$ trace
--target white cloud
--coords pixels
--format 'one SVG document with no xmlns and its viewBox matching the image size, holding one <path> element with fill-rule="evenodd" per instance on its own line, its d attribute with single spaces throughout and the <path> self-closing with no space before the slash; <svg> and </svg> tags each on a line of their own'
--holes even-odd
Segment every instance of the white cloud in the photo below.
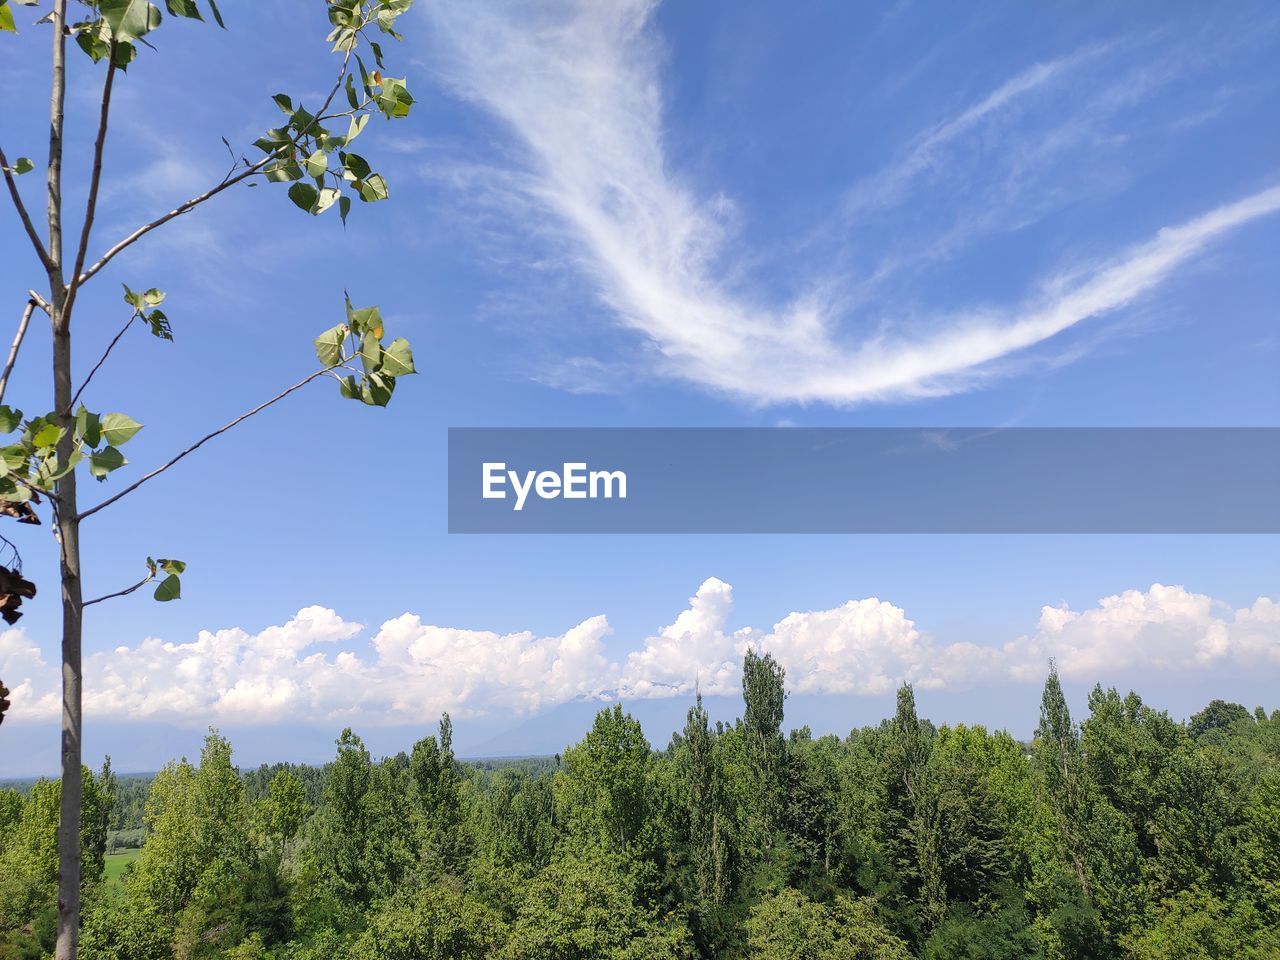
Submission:
<svg viewBox="0 0 1280 960">
<path fill-rule="evenodd" d="M 660 44 L 649 22 L 654 3 L 644 0 L 613 3 L 453 4 L 435 0 L 425 4 L 435 45 L 432 62 L 457 92 L 502 120 L 525 150 L 523 165 L 501 189 L 516 183 L 531 202 L 564 227 L 576 267 L 587 274 L 623 325 L 648 340 L 658 372 L 759 404 L 820 402 L 838 405 L 942 395 L 972 388 L 999 373 L 995 364 L 1084 322 L 1124 307 L 1165 280 L 1206 246 L 1240 226 L 1280 209 L 1280 187 L 1263 190 L 1161 231 L 1148 242 L 1104 256 L 1086 273 L 1048 277 L 1027 286 L 1038 292 L 1004 304 L 921 316 L 881 306 L 877 317 L 851 317 L 845 305 L 854 277 L 822 278 L 790 302 L 778 305 L 746 292 L 732 265 L 752 261 L 752 252 L 734 247 L 733 204 L 719 193 L 699 197 L 672 168 L 664 143 Z M 1101 51 L 1090 49 L 1028 69 L 921 138 L 895 168 L 874 179 L 848 202 L 854 207 L 890 203 L 938 163 L 942 150 Z M 1087 125 L 1072 121 L 1017 163 L 1040 165 L 1045 150 L 1058 151 L 1084 138 Z M 561 367 L 542 379 L 563 385 L 574 371 Z M 523 204 L 512 214 L 528 216 Z"/>
<path fill-rule="evenodd" d="M 611 630 L 605 616 L 588 617 L 559 635 L 541 636 L 529 631 L 503 633 L 429 625 L 410 612 L 384 622 L 367 643 L 355 643 L 363 628 L 321 606 L 306 607 L 286 623 L 252 634 L 237 628 L 201 632 L 192 643 L 174 644 L 154 638 L 86 658 L 86 711 L 118 720 L 159 720 L 186 724 L 310 722 L 339 719 L 370 724 L 423 722 L 446 710 L 459 717 L 499 712 L 527 715 L 575 700 L 643 699 L 693 695 L 737 696 L 742 657 L 748 647 L 772 653 L 787 671 L 787 689 L 798 694 L 881 695 L 908 681 L 923 688 L 956 690 L 1042 681 L 1051 657 L 1065 676 L 1087 681 L 1124 682 L 1138 673 L 1189 674 L 1212 669 L 1280 672 L 1280 599 L 1264 597 L 1238 610 L 1180 586 L 1155 585 L 1108 596 L 1086 611 L 1045 605 L 1034 631 L 999 646 L 941 642 L 917 625 L 901 607 L 874 597 L 852 600 L 830 609 L 788 613 L 770 628 L 733 627 L 733 588 L 722 580 L 709 578 L 673 620 L 614 660 L 603 645 Z M 56 672 L 21 628 L 0 632 L 0 675 L 13 690 L 13 723 L 54 719 L 59 708 Z"/>
<path fill-rule="evenodd" d="M 704 582 L 689 602 L 689 608 L 679 614 L 673 622 L 645 641 L 642 648 L 629 654 L 618 689 L 622 697 L 639 698 L 690 695 L 697 686 L 706 695 L 731 695 L 740 689 L 741 660 L 752 635 L 748 629 L 731 634 L 726 627 L 733 605 L 732 586 L 714 577 Z"/>
</svg>

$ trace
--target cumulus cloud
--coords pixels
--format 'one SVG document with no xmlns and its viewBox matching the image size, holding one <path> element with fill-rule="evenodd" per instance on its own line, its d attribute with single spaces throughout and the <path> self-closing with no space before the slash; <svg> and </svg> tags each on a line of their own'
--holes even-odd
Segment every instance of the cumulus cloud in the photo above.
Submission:
<svg viewBox="0 0 1280 960">
<path fill-rule="evenodd" d="M 499 711 L 527 715 L 572 701 L 606 701 L 739 693 L 742 656 L 748 648 L 771 653 L 787 671 L 787 688 L 795 694 L 880 696 L 906 681 L 931 690 L 1041 682 L 1051 658 L 1064 675 L 1086 681 L 1121 682 L 1135 672 L 1177 674 L 1217 668 L 1280 672 L 1280 599 L 1264 597 L 1238 610 L 1181 586 L 1156 585 L 1108 596 L 1084 611 L 1045 605 L 1034 630 L 1002 644 L 944 643 L 922 628 L 899 606 L 874 597 L 851 600 L 833 608 L 788 613 L 769 628 L 733 627 L 733 587 L 718 578 L 707 579 L 672 621 L 614 658 L 604 644 L 611 631 L 605 615 L 586 618 L 560 634 L 508 633 L 430 625 L 410 612 L 386 621 L 366 642 L 356 643 L 364 628 L 319 605 L 305 608 L 284 624 L 253 633 L 237 628 L 200 632 L 193 642 L 177 644 L 151 638 L 86 658 L 86 710 L 118 720 L 161 720 L 191 724 L 308 722 L 356 719 L 365 724 L 423 722 L 446 710 L 461 717 Z M 0 674 L 13 690 L 15 722 L 54 718 L 59 708 L 56 671 L 23 629 L 0 632 Z"/>
<path fill-rule="evenodd" d="M 659 372 L 758 404 L 818 402 L 839 405 L 943 395 L 967 390 L 1008 368 L 1007 360 L 1082 323 L 1126 307 L 1226 234 L 1280 209 L 1280 187 L 1261 190 L 1159 231 L 1147 241 L 1095 257 L 1091 269 L 1026 278 L 1025 295 L 1000 303 L 924 313 L 879 302 L 876 317 L 852 314 L 856 277 L 823 276 L 785 303 L 755 294 L 735 271 L 759 255 L 737 243 L 734 202 L 719 190 L 700 195 L 672 167 L 664 135 L 661 43 L 651 23 L 652 0 L 593 3 L 578 2 L 466 4 L 427 2 L 434 66 L 458 94 L 500 120 L 524 150 L 500 189 L 524 194 L 512 213 L 542 234 L 547 220 L 561 224 L 576 268 L 588 276 L 616 318 L 653 348 L 644 356 Z M 922 135 L 895 165 L 857 185 L 840 207 L 836 234 L 848 233 L 846 219 L 861 211 L 893 206 L 928 173 L 953 164 L 942 162 L 958 142 L 1106 51 L 1091 48 L 1029 68 Z M 1071 115 L 1071 123 L 1016 151 L 1002 184 L 1016 184 L 1090 134 L 1092 117 Z M 958 222 L 962 234 L 993 207 L 986 196 Z M 540 378 L 562 386 L 572 382 L 574 369 L 561 366 Z M 1025 220 L 1029 215 L 1020 195 L 999 201 Z M 929 249 L 958 242 L 958 234 L 910 244 Z M 1120 108 L 1103 96 L 1089 108 L 1105 114 Z M 817 261 L 842 262 L 838 249 L 820 252 Z M 1056 190 L 1065 204 L 1075 183 Z M 1063 166 L 1078 171 L 1094 165 L 1078 161 Z M 877 276 L 896 270 L 891 263 L 875 271 Z M 529 220 L 530 203 L 544 223 Z M 969 187 L 949 195 L 973 196 Z"/>
</svg>

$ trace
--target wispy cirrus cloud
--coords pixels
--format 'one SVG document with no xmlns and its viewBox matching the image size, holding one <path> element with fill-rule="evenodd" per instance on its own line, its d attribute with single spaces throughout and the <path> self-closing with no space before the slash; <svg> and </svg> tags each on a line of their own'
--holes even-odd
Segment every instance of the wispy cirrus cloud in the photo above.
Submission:
<svg viewBox="0 0 1280 960">
<path fill-rule="evenodd" d="M 651 346 L 641 360 L 659 375 L 677 378 L 757 404 L 816 403 L 843 405 L 944 395 L 971 389 L 997 374 L 996 364 L 1084 323 L 1122 308 L 1168 279 L 1178 268 L 1233 231 L 1280 208 L 1280 186 L 1260 190 L 1161 230 L 1145 243 L 1109 250 L 1087 272 L 1026 277 L 1024 296 L 1005 302 L 924 312 L 878 300 L 872 317 L 852 289 L 865 282 L 866 271 L 820 277 L 799 294 L 779 303 L 725 265 L 751 260 L 734 230 L 733 203 L 720 194 L 700 195 L 673 169 L 664 138 L 662 47 L 651 21 L 654 2 L 456 5 L 436 1 L 425 4 L 435 45 L 431 61 L 451 88 L 504 123 L 522 150 L 503 189 L 516 185 L 539 217 L 558 224 L 573 267 L 587 277 L 619 322 Z M 838 221 L 895 205 L 969 136 L 1016 106 L 1021 107 L 1108 52 L 1104 44 L 1031 66 L 918 137 L 889 167 L 859 182 L 844 199 Z M 1090 114 L 1114 113 L 1129 101 L 1106 89 L 1089 100 L 1088 110 L 1056 126 L 1013 156 L 1001 190 L 1090 134 Z M 917 247 L 944 249 L 983 224 L 980 215 Z M 566 387 L 585 366 L 580 358 L 539 378 Z M 1002 200 L 1001 219 L 1006 221 L 1023 192 Z M 845 250 L 824 257 L 849 268 Z M 891 262 L 871 275 L 890 273 L 899 265 Z"/>
</svg>

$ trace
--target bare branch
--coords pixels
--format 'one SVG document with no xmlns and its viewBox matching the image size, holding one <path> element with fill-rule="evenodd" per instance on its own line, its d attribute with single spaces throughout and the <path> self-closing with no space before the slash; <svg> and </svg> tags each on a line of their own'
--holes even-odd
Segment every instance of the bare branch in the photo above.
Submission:
<svg viewBox="0 0 1280 960">
<path fill-rule="evenodd" d="M 136 591 L 142 587 L 154 581 L 156 574 L 149 574 L 146 578 L 131 586 L 122 590 L 90 600 L 84 601 L 83 606 L 85 607 L 111 599 L 128 595 Z"/>
<path fill-rule="evenodd" d="M 292 139 L 289 145 L 279 148 L 233 175 L 229 172 L 225 178 L 211 189 L 189 200 L 153 221 L 140 227 L 110 248 L 91 266 L 78 275 L 75 281 L 76 285 L 82 285 L 107 265 L 114 257 L 149 233 L 168 222 L 187 213 L 231 187 L 258 173 L 268 164 L 296 143 L 324 118 L 324 114 L 341 88 L 352 53 L 349 49 L 345 55 L 335 84 L 312 121 Z"/>
<path fill-rule="evenodd" d="M 66 413 L 73 409 L 80 396 L 98 370 L 102 367 L 112 350 L 137 318 L 136 312 L 115 336 L 81 385 L 76 391 L 71 400 L 67 411 L 62 411 Z M 0 398 L 3 394 L 3 389 L 0 385 Z"/>
<path fill-rule="evenodd" d="M 33 289 L 29 289 L 28 292 L 29 299 L 48 315 L 51 315 L 52 307 L 48 301 Z"/>
<path fill-rule="evenodd" d="M 175 456 L 165 464 L 151 471 L 126 488 L 96 505 L 81 512 L 76 519 L 82 521 L 134 491 L 145 483 L 166 471 L 210 440 L 224 433 L 283 399 L 318 378 L 327 374 L 330 371 L 326 368 L 317 371 L 268 400 L 208 434 Z M 349 362 L 354 357 L 344 357 L 341 363 Z"/>
<path fill-rule="evenodd" d="M 96 213 L 96 208 L 103 165 L 104 148 L 108 127 L 110 103 L 115 72 L 116 41 L 112 40 L 107 60 L 108 64 L 102 92 L 99 125 L 94 147 L 93 163 L 84 219 L 64 309 L 64 314 L 70 314 L 80 285 L 80 277 L 86 257 L 88 244 Z"/>
<path fill-rule="evenodd" d="M 11 197 L 20 219 L 42 265 L 48 273 L 52 273 L 55 267 L 34 225 L 23 201 L 8 160 L 0 147 L 0 165 Z"/>
<path fill-rule="evenodd" d="M 32 315 L 37 305 L 33 298 L 29 298 L 26 303 L 7 359 L 0 377 L 0 401 L 4 397 L 9 379 L 16 362 L 17 357 L 28 327 Z"/>
</svg>

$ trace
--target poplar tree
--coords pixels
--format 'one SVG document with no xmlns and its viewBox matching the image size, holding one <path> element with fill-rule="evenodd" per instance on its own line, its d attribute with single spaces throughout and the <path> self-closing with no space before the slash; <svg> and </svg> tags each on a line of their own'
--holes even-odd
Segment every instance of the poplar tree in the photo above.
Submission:
<svg viewBox="0 0 1280 960">
<path fill-rule="evenodd" d="M 73 320 L 82 289 L 138 243 L 235 187 L 285 183 L 292 204 L 315 217 L 335 208 L 344 223 L 356 198 L 365 203 L 387 199 L 388 183 L 352 145 L 373 115 L 393 119 L 407 116 L 414 101 L 404 80 L 385 75 L 381 35 L 399 38 L 394 25 L 413 0 L 324 0 L 330 31 L 326 38 L 339 62 L 324 98 L 309 105 L 282 92 L 271 98 L 283 117 L 241 154 L 227 142 L 231 162 L 225 175 L 208 189 L 102 247 L 93 236 L 103 176 L 110 166 L 107 148 L 115 89 L 144 48 L 151 48 L 165 18 L 225 23 L 215 0 L 165 0 L 166 13 L 148 0 L 80 0 L 70 13 L 67 0 L 0 0 L 0 32 L 18 33 L 15 7 L 34 7 L 39 18 L 22 32 L 45 36 L 50 48 L 50 109 L 42 188 L 23 189 L 38 163 L 19 154 L 11 160 L 0 143 L 0 172 L 41 277 L 22 297 L 23 306 L 0 381 L 0 455 L 0 514 L 35 524 L 45 510 L 58 540 L 62 678 L 61 789 L 59 824 L 57 959 L 70 960 L 77 955 L 81 876 L 82 641 L 85 607 L 155 584 L 154 599 L 168 601 L 180 597 L 184 561 L 147 557 L 139 581 L 99 597 L 84 598 L 81 553 L 83 523 L 165 472 L 210 441 L 318 379 L 333 377 L 343 397 L 386 407 L 400 376 L 415 373 L 410 345 L 403 339 L 388 340 L 377 307 L 355 309 L 348 299 L 345 319 L 321 333 L 314 342 L 319 369 L 202 437 L 96 504 L 82 505 L 77 481 L 84 472 L 100 483 L 128 463 L 121 449 L 143 426 L 128 415 L 89 407 L 85 390 L 129 330 L 135 326 L 163 340 L 174 340 L 174 327 L 164 308 L 166 293 L 144 284 L 124 287 L 123 327 L 100 357 L 88 367 L 73 362 Z M 92 149 L 83 160 L 87 200 L 78 227 L 64 208 L 64 166 L 76 160 L 65 151 L 68 88 L 100 82 Z M 38 312 L 48 319 L 52 340 L 53 374 L 50 395 L 31 417 L 2 401 L 32 318 Z M 10 550 L 0 572 L 0 611 L 9 623 L 18 618 L 21 601 L 35 595 L 36 583 L 23 575 L 17 545 L 7 541 Z M 68 40 L 89 59 L 85 74 L 71 73 Z M 0 683 L 0 717 L 6 705 Z"/>
</svg>

